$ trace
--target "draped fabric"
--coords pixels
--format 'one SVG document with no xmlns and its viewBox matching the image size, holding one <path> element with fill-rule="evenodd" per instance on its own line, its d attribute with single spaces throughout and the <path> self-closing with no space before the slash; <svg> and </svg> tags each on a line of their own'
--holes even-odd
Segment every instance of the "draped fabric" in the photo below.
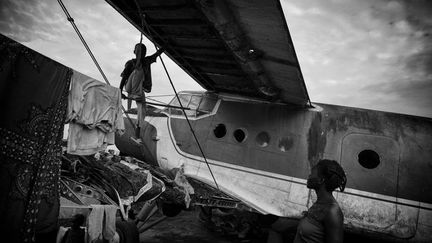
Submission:
<svg viewBox="0 0 432 243">
<path fill-rule="evenodd" d="M 124 122 L 121 107 L 121 96 L 120 89 L 114 87 L 103 83 L 78 72 L 74 71 L 71 80 L 71 91 L 69 94 L 69 98 L 67 116 L 67 120 L 69 123 L 67 154 L 90 155 L 106 149 L 108 145 L 114 144 L 114 133 L 117 131 L 123 132 L 124 128 Z"/>
<path fill-rule="evenodd" d="M 67 105 L 67 96 L 72 73 L 70 69 L 0 34 L 0 109 L 1 113 L 0 126 L 0 233 L 3 242 L 13 242 L 48 241 L 48 237 L 56 236 L 53 232 L 57 229 L 57 221 L 59 209 L 59 183 L 61 144 Z"/>
</svg>

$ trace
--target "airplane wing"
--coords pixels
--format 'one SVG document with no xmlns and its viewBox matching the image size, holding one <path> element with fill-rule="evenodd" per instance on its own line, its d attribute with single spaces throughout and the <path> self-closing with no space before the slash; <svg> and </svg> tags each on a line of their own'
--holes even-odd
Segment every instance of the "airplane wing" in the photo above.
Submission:
<svg viewBox="0 0 432 243">
<path fill-rule="evenodd" d="M 222 92 L 304 106 L 310 104 L 308 95 L 295 51 L 279 0 L 171 0 L 167 1 L 153 0 L 105 0 L 111 5 L 131 23 L 156 44 L 165 48 L 165 53 L 190 75 L 204 88 L 210 91 Z M 143 25 L 140 13 L 144 16 Z"/>
</svg>

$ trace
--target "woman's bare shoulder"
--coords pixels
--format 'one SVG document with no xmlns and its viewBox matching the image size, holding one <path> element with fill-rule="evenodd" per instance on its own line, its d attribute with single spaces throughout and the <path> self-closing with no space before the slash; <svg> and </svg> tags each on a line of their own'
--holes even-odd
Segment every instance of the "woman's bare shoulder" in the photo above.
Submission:
<svg viewBox="0 0 432 243">
<path fill-rule="evenodd" d="M 328 210 L 328 213 L 327 213 L 325 218 L 324 221 L 331 224 L 343 224 L 343 213 L 340 207 L 337 203 L 333 204 L 332 204 Z"/>
</svg>

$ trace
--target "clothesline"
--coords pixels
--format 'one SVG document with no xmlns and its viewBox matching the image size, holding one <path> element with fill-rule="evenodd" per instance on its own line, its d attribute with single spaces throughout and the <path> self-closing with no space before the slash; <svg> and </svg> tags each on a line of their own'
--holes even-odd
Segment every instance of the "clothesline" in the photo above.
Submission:
<svg viewBox="0 0 432 243">
<path fill-rule="evenodd" d="M 150 98 L 163 97 L 176 96 L 173 94 L 168 94 L 164 95 L 152 95 L 146 96 L 146 98 Z"/>
<path fill-rule="evenodd" d="M 158 106 L 161 106 L 169 108 L 181 109 L 186 110 L 193 110 L 193 109 L 185 107 L 181 108 L 183 107 L 176 106 L 165 104 L 163 104 L 145 101 L 147 102 L 144 103 Z M 126 97 L 126 99 L 131 100 L 139 101 L 141 99 L 137 99 Z"/>
</svg>

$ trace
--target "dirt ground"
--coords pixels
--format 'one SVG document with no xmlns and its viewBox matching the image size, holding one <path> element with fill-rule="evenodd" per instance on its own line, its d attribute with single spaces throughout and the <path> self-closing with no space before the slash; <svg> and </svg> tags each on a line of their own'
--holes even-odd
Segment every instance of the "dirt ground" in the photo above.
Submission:
<svg viewBox="0 0 432 243">
<path fill-rule="evenodd" d="M 184 243 L 199 243 L 218 243 L 241 242 L 253 242 L 251 240 L 243 241 L 238 239 L 237 235 L 230 235 L 212 228 L 207 225 L 198 219 L 198 211 L 183 211 L 175 217 L 168 218 L 159 224 L 148 230 L 140 234 L 140 242 L 143 243 Z M 153 216 L 157 219 L 159 215 Z M 266 242 L 264 241 L 255 241 L 254 242 Z"/>
<path fill-rule="evenodd" d="M 183 211 L 178 215 L 176 217 L 168 218 L 150 229 L 140 234 L 140 242 L 143 243 L 219 243 L 227 243 L 231 242 L 238 243 L 248 242 L 253 243 L 265 243 L 266 241 L 267 235 L 265 230 L 260 234 L 249 235 L 242 239 L 239 238 L 237 234 L 224 231 L 220 229 L 212 227 L 198 219 L 199 210 L 194 210 L 192 211 Z M 374 240 L 363 236 L 346 233 L 344 242 L 356 243 L 359 242 L 372 242 L 370 243 L 387 242 L 380 240 Z M 289 232 L 286 236 L 286 242 L 292 242 L 294 237 L 294 232 Z M 158 219 L 162 215 L 155 215 L 150 222 Z"/>
</svg>

